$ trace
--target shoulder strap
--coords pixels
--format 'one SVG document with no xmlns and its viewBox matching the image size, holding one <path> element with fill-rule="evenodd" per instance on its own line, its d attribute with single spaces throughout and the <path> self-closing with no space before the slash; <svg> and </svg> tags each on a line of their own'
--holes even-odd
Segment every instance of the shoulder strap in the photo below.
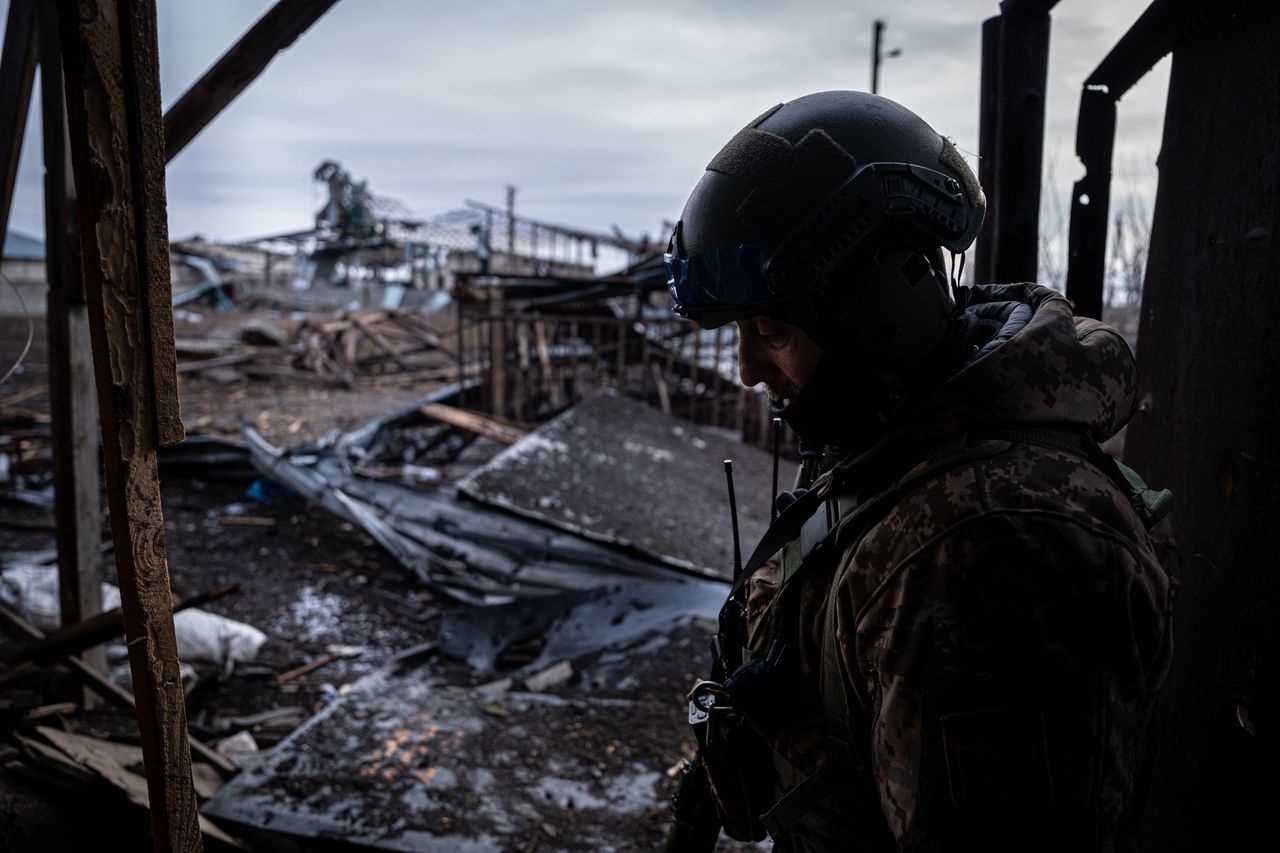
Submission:
<svg viewBox="0 0 1280 853">
<path fill-rule="evenodd" d="M 995 431 L 983 434 L 991 437 L 1056 449 L 1082 456 L 1108 476 L 1128 498 L 1131 505 L 1148 531 L 1169 513 L 1175 502 L 1173 492 L 1167 489 L 1156 490 L 1148 486 L 1137 472 L 1117 460 L 1105 451 L 1083 430 L 1077 427 L 1047 425 L 1043 426 L 1029 426 Z"/>
</svg>

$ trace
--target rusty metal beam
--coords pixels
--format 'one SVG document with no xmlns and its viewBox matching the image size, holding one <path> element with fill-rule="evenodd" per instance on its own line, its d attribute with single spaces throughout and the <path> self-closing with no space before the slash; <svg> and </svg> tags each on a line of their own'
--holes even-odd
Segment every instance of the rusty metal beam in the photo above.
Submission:
<svg viewBox="0 0 1280 853">
<path fill-rule="evenodd" d="M 164 114 L 165 160 L 170 161 L 203 130 L 241 93 L 255 80 L 278 53 L 288 47 L 332 6 L 337 0 L 279 0 L 194 84 Z"/>
</svg>

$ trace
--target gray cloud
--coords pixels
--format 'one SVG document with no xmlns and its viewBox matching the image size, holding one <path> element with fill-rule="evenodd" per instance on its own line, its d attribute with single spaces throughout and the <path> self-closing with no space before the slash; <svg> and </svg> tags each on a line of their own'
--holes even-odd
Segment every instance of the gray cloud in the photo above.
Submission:
<svg viewBox="0 0 1280 853">
<path fill-rule="evenodd" d="M 868 86 L 871 19 L 887 17 L 889 44 L 904 50 L 884 66 L 882 92 L 912 107 L 970 152 L 976 152 L 981 19 L 997 12 L 997 0 L 921 0 L 889 2 L 694 0 L 685 3 L 491 0 L 343 0 L 267 70 L 265 74 L 171 165 L 168 184 L 171 229 L 175 235 L 196 231 L 232 238 L 305 226 L 323 198 L 309 174 L 322 159 L 337 159 L 379 193 L 396 197 L 424 217 L 458 205 L 468 196 L 499 202 L 506 182 L 519 186 L 518 207 L 529 215 L 600 230 L 615 222 L 631 232 L 654 232 L 662 218 L 673 218 L 709 158 L 734 132 L 764 108 L 809 91 Z M 1063 194 L 1078 171 L 1072 155 L 1076 106 L 1082 79 L 1146 4 L 1146 0 L 1072 0 L 1055 11 L 1047 144 Z M 267 8 L 267 0 L 159 0 L 163 101 L 169 104 Z M 1122 102 L 1117 158 L 1153 162 L 1158 146 L 1167 71 L 1154 74 Z M 38 150 L 27 144 L 13 220 L 16 227 L 40 231 Z M 1145 193 L 1154 184 L 1153 167 L 1135 179 Z"/>
</svg>

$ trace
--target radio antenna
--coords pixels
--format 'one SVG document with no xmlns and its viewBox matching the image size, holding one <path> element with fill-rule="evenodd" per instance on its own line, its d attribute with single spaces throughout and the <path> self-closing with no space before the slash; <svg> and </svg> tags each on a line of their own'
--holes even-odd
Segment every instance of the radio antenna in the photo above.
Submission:
<svg viewBox="0 0 1280 853">
<path fill-rule="evenodd" d="M 742 570 L 742 562 L 739 531 L 739 527 L 733 476 L 733 464 L 731 459 L 725 459 L 724 467 L 727 483 L 732 526 L 734 553 L 734 579 L 736 583 Z"/>
<path fill-rule="evenodd" d="M 770 524 L 777 520 L 777 499 L 779 492 L 779 474 L 780 440 L 782 425 L 781 417 L 776 417 L 772 419 L 773 431 L 773 457 L 772 480 L 772 495 L 770 513 Z"/>
</svg>

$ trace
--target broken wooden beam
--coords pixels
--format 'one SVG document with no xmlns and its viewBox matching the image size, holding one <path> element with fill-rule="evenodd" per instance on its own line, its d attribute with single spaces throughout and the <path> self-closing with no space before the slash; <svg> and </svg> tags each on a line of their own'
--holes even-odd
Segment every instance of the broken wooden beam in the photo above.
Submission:
<svg viewBox="0 0 1280 853">
<path fill-rule="evenodd" d="M 23 645 L 0 646 L 0 665 L 9 666 L 29 660 L 40 662 L 51 662 L 65 655 L 74 654 L 112 640 L 123 632 L 123 615 L 120 607 L 97 614 L 77 623 L 66 626 L 51 634 Z M 231 583 L 211 589 L 175 603 L 172 610 L 175 614 L 183 610 L 199 606 L 237 591 L 239 583 Z"/>
<path fill-rule="evenodd" d="M 163 123 L 166 162 L 171 160 L 205 128 L 240 94 L 255 80 L 278 53 L 288 47 L 332 6 L 337 0 L 279 0 L 230 48 L 165 113 Z"/>
<path fill-rule="evenodd" d="M 35 0 L 10 0 L 0 62 L 0 244 L 6 234 L 31 97 L 37 53 L 36 42 L 36 23 L 37 5 Z"/>
<path fill-rule="evenodd" d="M 110 517 L 134 691 L 133 696 L 147 777 L 154 846 L 159 851 L 198 851 L 202 845 L 192 774 L 184 695 L 176 649 L 157 462 L 157 448 L 181 441 L 171 294 L 155 7 L 154 0 L 59 0 L 57 5 L 86 294 L 96 376 Z"/>
<path fill-rule="evenodd" d="M 243 364 L 251 361 L 256 357 L 254 353 L 244 352 L 236 352 L 219 356 L 182 362 L 176 366 L 177 373 L 198 373 L 209 369 L 233 366 Z"/>
<path fill-rule="evenodd" d="M 430 418 L 493 440 L 506 445 L 514 444 L 525 436 L 525 432 L 509 425 L 479 414 L 438 403 L 430 403 L 420 407 L 421 413 Z"/>
</svg>

